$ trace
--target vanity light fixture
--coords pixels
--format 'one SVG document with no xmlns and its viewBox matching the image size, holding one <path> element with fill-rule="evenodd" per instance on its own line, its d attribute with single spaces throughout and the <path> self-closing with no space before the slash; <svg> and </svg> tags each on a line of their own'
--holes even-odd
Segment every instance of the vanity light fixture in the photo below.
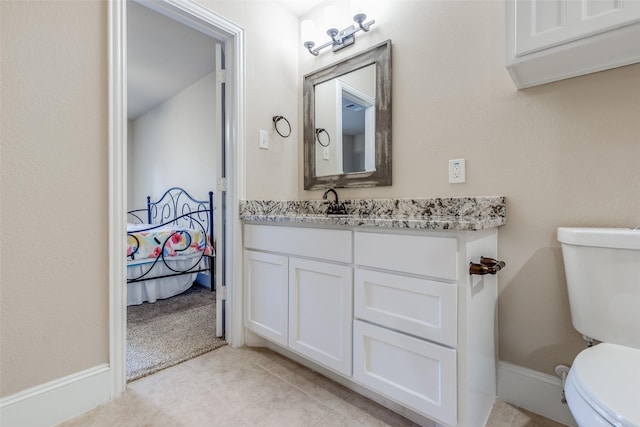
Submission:
<svg viewBox="0 0 640 427">
<path fill-rule="evenodd" d="M 370 29 L 370 26 L 374 24 L 375 19 L 365 23 L 366 15 L 361 13 L 354 16 L 353 20 L 358 24 L 358 27 L 352 25 L 340 31 L 335 28 L 331 28 L 326 32 L 331 38 L 331 40 L 324 44 L 314 49 L 315 43 L 311 41 L 305 41 L 304 46 L 313 56 L 318 56 L 319 52 L 326 47 L 331 46 L 333 51 L 335 52 L 340 50 L 355 43 L 355 33 L 361 30 L 367 33 Z"/>
</svg>

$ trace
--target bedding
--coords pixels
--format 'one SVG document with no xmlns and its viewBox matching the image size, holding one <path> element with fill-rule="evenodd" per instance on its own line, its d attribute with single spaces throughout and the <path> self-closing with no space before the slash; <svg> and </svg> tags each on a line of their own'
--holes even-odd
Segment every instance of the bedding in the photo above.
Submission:
<svg viewBox="0 0 640 427">
<path fill-rule="evenodd" d="M 145 302 L 154 303 L 159 299 L 165 299 L 179 294 L 189 289 L 193 284 L 197 277 L 198 273 L 194 273 L 172 276 L 174 270 L 182 271 L 190 269 L 192 267 L 199 270 L 204 270 L 208 268 L 209 258 L 205 257 L 201 258 L 198 263 L 199 254 L 189 256 L 185 256 L 168 260 L 166 258 L 164 263 L 160 262 L 153 266 L 150 272 L 151 277 L 170 275 L 170 277 L 165 277 L 158 279 L 152 278 L 148 280 L 129 283 L 127 290 L 127 305 L 138 305 Z M 128 279 L 139 277 L 144 274 L 147 264 L 138 263 L 134 265 L 129 265 L 127 269 L 127 275 Z"/>
<path fill-rule="evenodd" d="M 159 257 L 165 259 L 173 257 L 186 256 L 202 252 L 209 256 L 213 255 L 213 250 L 204 231 L 191 229 L 185 227 L 169 225 L 155 226 L 147 224 L 127 224 L 128 243 L 127 252 L 128 265 L 152 262 Z"/>
<path fill-rule="evenodd" d="M 191 287 L 197 276 L 198 272 L 175 275 L 176 272 L 185 272 L 193 270 L 208 270 L 209 257 L 215 252 L 208 242 L 208 237 L 204 231 L 191 229 L 182 226 L 168 225 L 157 226 L 146 224 L 127 224 L 128 245 L 127 250 L 127 280 L 130 281 L 127 292 L 127 305 L 138 305 L 144 302 L 154 303 L 159 299 L 165 299 L 184 292 Z M 141 282 L 136 279 L 150 278 Z"/>
</svg>

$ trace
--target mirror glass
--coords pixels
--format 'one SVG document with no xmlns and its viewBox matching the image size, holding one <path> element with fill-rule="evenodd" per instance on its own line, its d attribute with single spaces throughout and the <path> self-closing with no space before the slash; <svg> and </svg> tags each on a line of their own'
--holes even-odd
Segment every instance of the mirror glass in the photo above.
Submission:
<svg viewBox="0 0 640 427">
<path fill-rule="evenodd" d="M 390 40 L 304 77 L 304 139 L 305 161 L 305 189 L 320 189 L 330 187 L 361 187 L 391 184 L 391 83 Z"/>
<path fill-rule="evenodd" d="M 315 90 L 315 116 L 316 136 L 315 170 L 316 176 L 323 176 L 358 172 L 375 171 L 375 64 L 365 67 L 316 85 Z"/>
</svg>

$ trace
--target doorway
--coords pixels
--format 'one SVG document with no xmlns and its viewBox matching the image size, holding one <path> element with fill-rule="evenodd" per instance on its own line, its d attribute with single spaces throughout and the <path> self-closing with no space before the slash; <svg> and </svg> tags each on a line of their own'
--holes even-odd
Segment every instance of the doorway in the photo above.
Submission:
<svg viewBox="0 0 640 427">
<path fill-rule="evenodd" d="M 140 279 L 127 285 L 127 380 L 131 381 L 184 361 L 224 345 L 224 246 L 225 189 L 215 184 L 226 179 L 225 143 L 225 110 L 224 47 L 220 40 L 146 7 L 148 3 L 127 1 L 127 169 L 128 211 L 135 210 L 148 216 L 148 226 L 136 224 L 129 235 L 129 253 L 135 252 L 127 262 L 127 280 Z M 165 253 L 167 246 L 164 239 L 179 240 L 187 246 L 170 252 L 176 256 L 158 257 L 161 261 L 152 264 L 141 257 L 152 250 Z M 205 237 L 205 231 L 211 238 L 213 258 L 190 253 L 199 236 Z M 183 271 L 210 268 L 198 259 L 216 264 L 209 274 L 193 273 L 178 275 Z M 198 214 L 184 218 L 185 208 L 190 212 L 201 208 L 212 209 L 211 215 Z M 177 224 L 193 231 L 168 234 Z M 202 217 L 206 218 L 200 233 L 194 223 Z M 138 222 L 138 217 L 128 216 L 128 221 Z M 214 203 L 206 196 L 211 193 L 215 196 Z M 157 226 L 168 223 L 169 228 Z"/>
<path fill-rule="evenodd" d="M 222 144 L 225 154 L 224 166 L 227 176 L 219 176 L 216 183 L 217 205 L 227 207 L 226 211 L 219 216 L 218 232 L 222 231 L 227 240 L 218 244 L 218 251 L 226 255 L 224 261 L 218 256 L 218 290 L 227 294 L 227 308 L 223 321 L 226 325 L 227 342 L 236 346 L 242 344 L 240 329 L 241 310 L 239 287 L 233 285 L 241 274 L 239 260 L 239 227 L 237 207 L 239 198 L 244 197 L 242 148 L 244 116 L 242 109 L 243 41 L 242 29 L 205 8 L 188 1 L 174 0 L 170 2 L 153 2 L 135 1 L 141 5 L 223 42 L 227 66 L 226 81 L 232 85 L 224 90 L 227 96 L 222 122 L 226 125 Z M 109 5 L 110 79 L 109 164 L 110 260 L 110 367 L 112 374 L 112 397 L 122 394 L 125 387 L 126 293 L 121 283 L 125 273 L 124 233 L 125 223 L 123 212 L 127 206 L 127 168 L 126 83 L 126 26 L 127 2 L 111 1 Z"/>
</svg>

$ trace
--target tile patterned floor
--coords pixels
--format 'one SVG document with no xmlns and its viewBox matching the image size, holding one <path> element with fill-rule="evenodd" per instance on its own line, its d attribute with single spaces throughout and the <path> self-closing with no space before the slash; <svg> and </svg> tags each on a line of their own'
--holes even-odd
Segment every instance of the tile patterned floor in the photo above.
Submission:
<svg viewBox="0 0 640 427">
<path fill-rule="evenodd" d="M 310 370 L 267 349 L 233 348 L 227 346 L 128 384 L 127 389 L 123 396 L 80 416 L 61 424 L 60 427 L 143 427 L 214 426 L 218 427 L 273 426 L 315 426 L 319 427 L 362 426 L 417 426 L 414 423 Z M 557 427 L 561 425 L 501 402 L 497 400 L 486 427 Z"/>
</svg>

